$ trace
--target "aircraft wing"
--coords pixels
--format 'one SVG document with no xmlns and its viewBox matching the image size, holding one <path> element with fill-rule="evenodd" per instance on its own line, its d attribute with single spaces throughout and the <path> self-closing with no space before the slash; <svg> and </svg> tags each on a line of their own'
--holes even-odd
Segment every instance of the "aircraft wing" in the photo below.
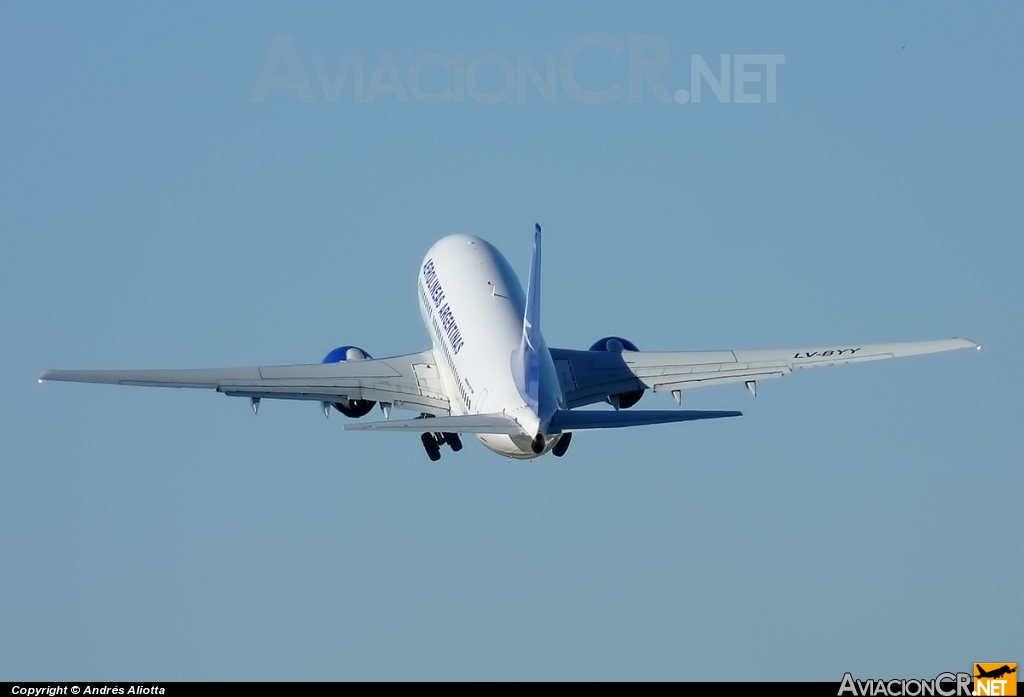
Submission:
<svg viewBox="0 0 1024 697">
<path fill-rule="evenodd" d="M 616 352 L 552 349 L 551 353 L 568 407 L 573 408 L 606 400 L 609 396 L 640 389 L 650 389 L 656 392 L 671 392 L 713 385 L 777 378 L 798 369 L 854 363 L 980 347 L 975 342 L 961 338 L 944 340 L 880 344 L 851 344 L 821 348 L 682 352 Z"/>
<path fill-rule="evenodd" d="M 336 363 L 223 369 L 100 370 L 49 370 L 40 377 L 40 381 L 60 381 L 157 387 L 200 388 L 214 389 L 229 396 L 330 402 L 361 399 L 392 404 L 396 407 L 444 417 L 450 413 L 449 402 L 441 383 L 433 350 L 420 353 L 382 359 L 350 360 Z"/>
</svg>

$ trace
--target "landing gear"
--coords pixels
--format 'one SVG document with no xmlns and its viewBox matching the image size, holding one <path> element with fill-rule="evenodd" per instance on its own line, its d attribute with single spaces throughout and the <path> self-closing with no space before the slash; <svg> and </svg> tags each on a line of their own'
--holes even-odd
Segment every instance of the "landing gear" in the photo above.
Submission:
<svg viewBox="0 0 1024 697">
<path fill-rule="evenodd" d="M 572 432 L 564 432 L 552 450 L 552 454 L 557 457 L 562 457 L 567 451 L 571 442 Z"/>
<path fill-rule="evenodd" d="M 423 433 L 421 436 L 421 441 L 428 456 L 431 461 L 438 461 L 441 457 L 439 445 L 435 436 L 431 433 Z"/>
<path fill-rule="evenodd" d="M 426 432 L 421 435 L 421 441 L 426 452 L 431 461 L 438 461 L 441 457 L 440 450 L 440 446 L 446 444 L 450 446 L 453 452 L 459 452 L 463 446 L 461 439 L 457 433 L 450 433 L 446 432 L 438 433 L 434 433 Z"/>
<path fill-rule="evenodd" d="M 451 448 L 453 452 L 459 452 L 463 446 L 460 437 L 457 433 L 441 433 L 441 438 L 440 443 L 447 443 Z"/>
</svg>

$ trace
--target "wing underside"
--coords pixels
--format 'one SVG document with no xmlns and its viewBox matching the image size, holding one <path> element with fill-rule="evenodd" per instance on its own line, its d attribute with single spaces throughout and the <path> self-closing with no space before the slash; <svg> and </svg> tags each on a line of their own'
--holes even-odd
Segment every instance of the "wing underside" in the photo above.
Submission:
<svg viewBox="0 0 1024 697">
<path fill-rule="evenodd" d="M 555 349 L 551 350 L 567 406 L 573 408 L 606 400 L 609 396 L 647 388 L 657 392 L 673 392 L 707 386 L 777 378 L 798 369 L 856 363 L 979 347 L 976 343 L 967 339 L 957 338 L 945 340 L 865 345 L 859 344 L 821 348 L 685 352 L 614 352 Z"/>
<path fill-rule="evenodd" d="M 359 360 L 301 365 L 216 369 L 108 370 L 50 370 L 41 376 L 39 381 L 59 381 L 158 387 L 214 389 L 226 395 L 262 399 L 281 399 L 332 402 L 350 400 L 364 400 L 389 403 L 397 407 L 439 416 L 449 415 L 449 401 L 443 389 L 432 350 L 421 353 L 382 359 Z"/>
</svg>

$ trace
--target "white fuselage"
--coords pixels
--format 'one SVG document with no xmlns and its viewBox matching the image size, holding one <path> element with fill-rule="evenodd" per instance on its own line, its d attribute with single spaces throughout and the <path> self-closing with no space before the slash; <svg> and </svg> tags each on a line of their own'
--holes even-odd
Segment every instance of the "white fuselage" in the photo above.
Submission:
<svg viewBox="0 0 1024 697">
<path fill-rule="evenodd" d="M 523 431 L 523 436 L 477 435 L 478 440 L 493 451 L 514 458 L 530 458 L 538 456 L 531 448 L 532 438 L 543 431 L 555 408 L 563 408 L 563 400 L 550 354 L 542 338 L 539 345 L 541 375 L 539 409 L 532 409 L 517 387 L 512 366 L 522 339 L 525 295 L 516 274 L 498 250 L 485 240 L 467 235 L 452 235 L 439 240 L 426 254 L 418 276 L 419 305 L 424 322 L 431 337 L 440 375 L 454 415 L 499 413 L 515 419 Z M 557 442 L 558 436 L 546 437 L 545 453 Z"/>
</svg>

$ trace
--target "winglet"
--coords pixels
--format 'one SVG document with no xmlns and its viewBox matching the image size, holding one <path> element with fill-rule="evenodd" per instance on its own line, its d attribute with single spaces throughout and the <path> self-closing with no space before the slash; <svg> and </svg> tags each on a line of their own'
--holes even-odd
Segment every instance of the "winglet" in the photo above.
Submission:
<svg viewBox="0 0 1024 697">
<path fill-rule="evenodd" d="M 518 363 L 513 371 L 519 392 L 528 405 L 536 411 L 539 403 L 539 390 L 540 358 L 537 348 L 540 326 L 541 251 L 542 247 L 541 225 L 536 224 L 534 247 L 528 283 L 521 344 L 514 361 Z"/>
</svg>

